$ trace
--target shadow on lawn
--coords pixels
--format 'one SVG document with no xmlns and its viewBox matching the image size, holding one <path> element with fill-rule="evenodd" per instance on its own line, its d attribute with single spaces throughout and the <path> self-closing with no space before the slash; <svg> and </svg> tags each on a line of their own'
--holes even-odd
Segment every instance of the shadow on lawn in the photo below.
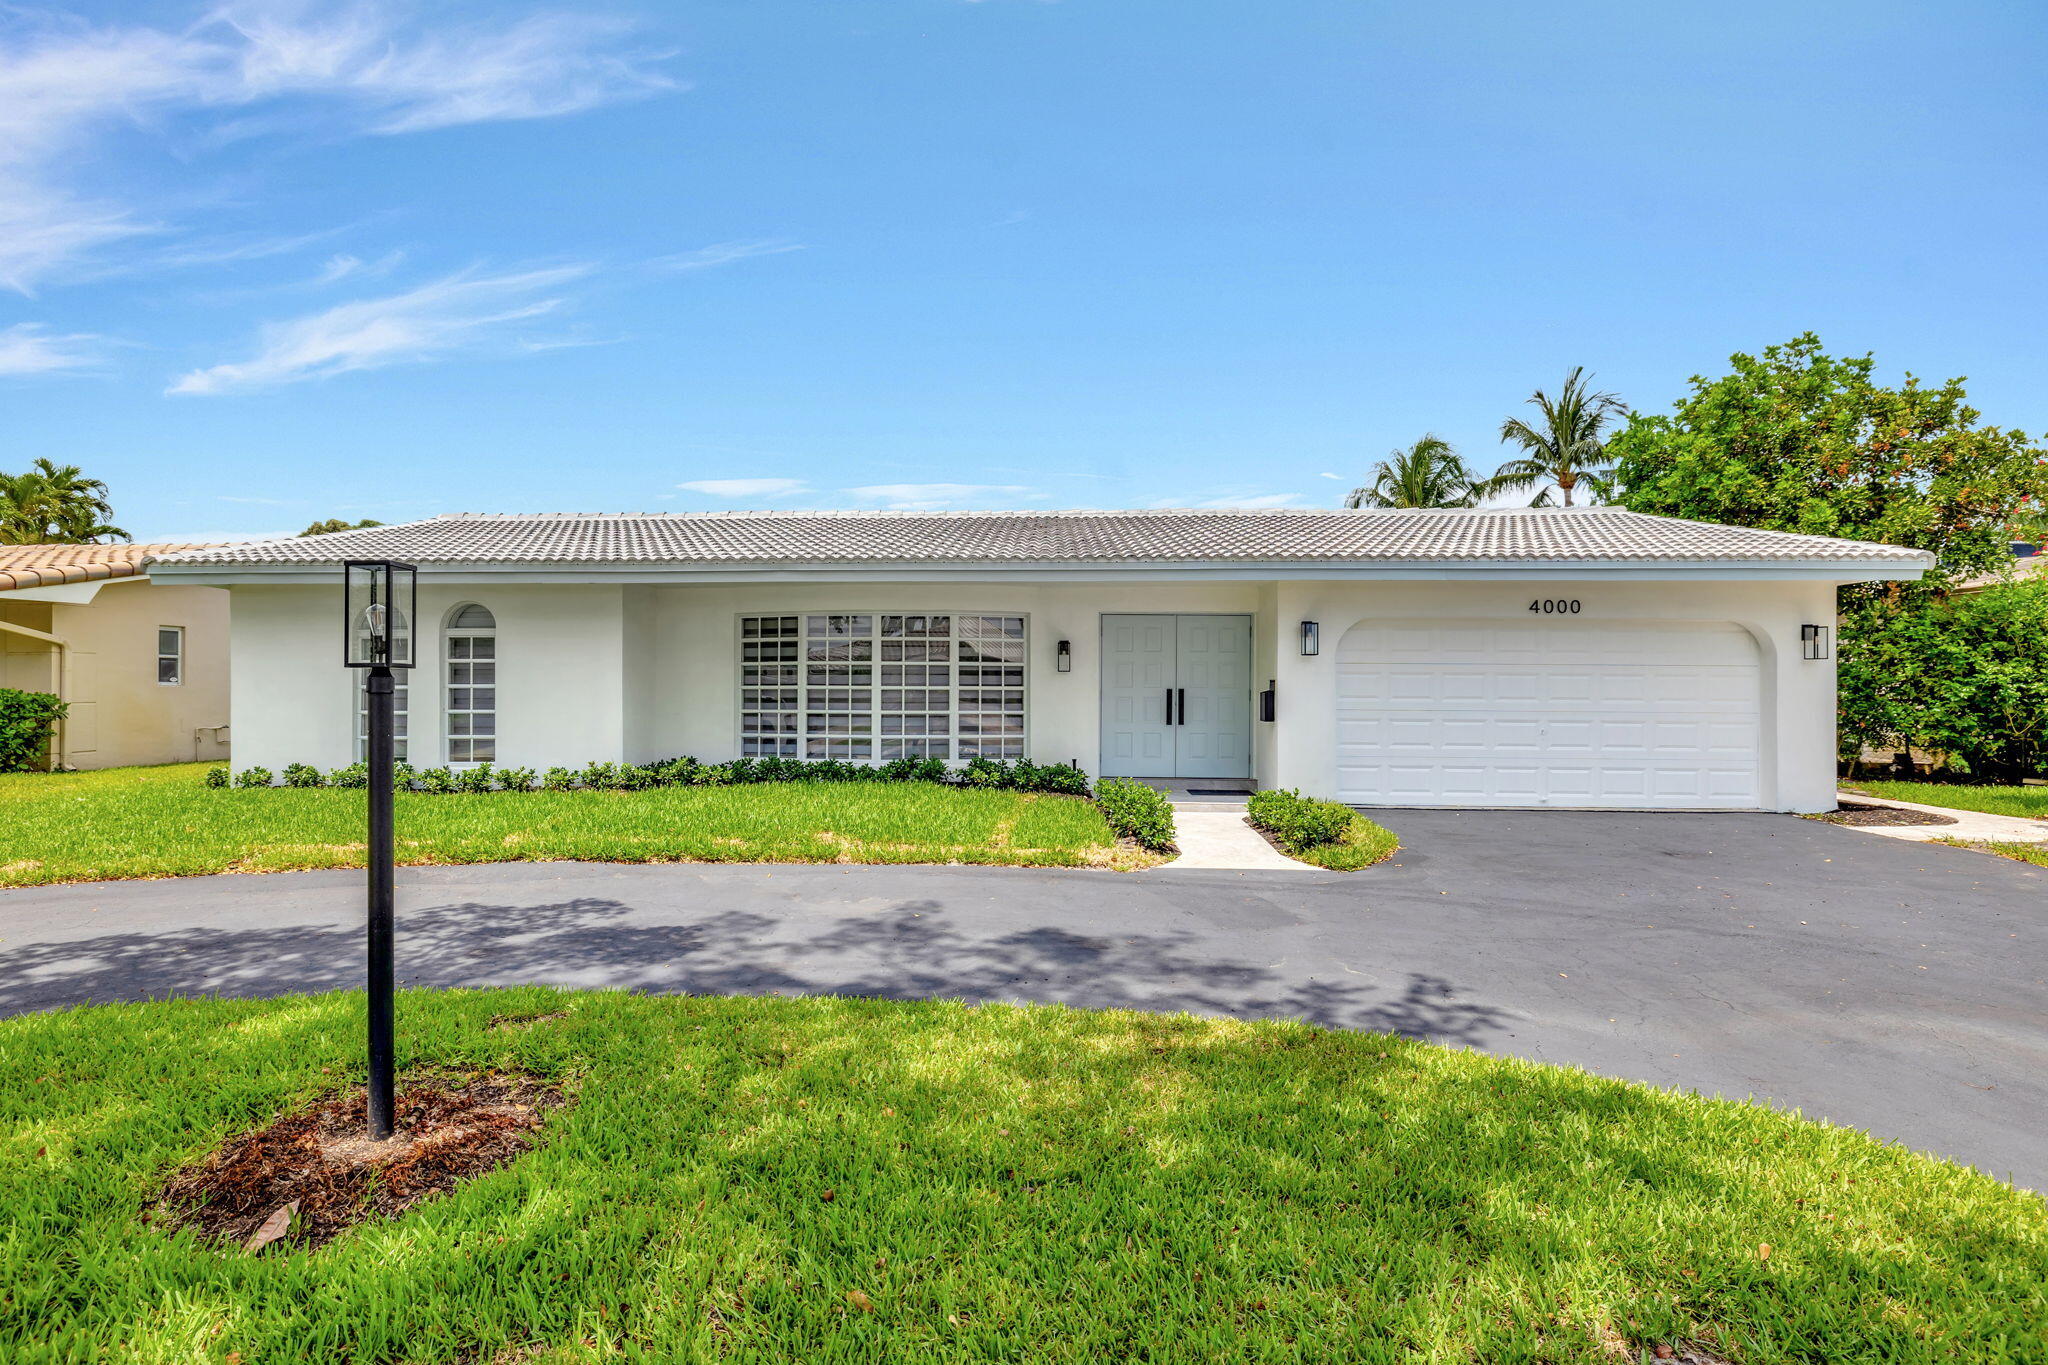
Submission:
<svg viewBox="0 0 2048 1365">
<path fill-rule="evenodd" d="M 889 999 L 1020 1000 L 1250 1018 L 1292 1018 L 1326 1026 L 1392 1032 L 1433 1042 L 1478 1045 L 1510 1018 L 1497 1008 L 1460 1001 L 1447 980 L 1410 972 L 1399 985 L 1290 979 L 1273 969 L 1197 955 L 1185 934 L 1090 936 L 1048 926 L 982 936 L 960 927 L 959 916 L 930 901 L 906 901 L 814 936 L 791 936 L 777 919 L 749 912 L 723 911 L 686 924 L 636 924 L 632 907 L 609 899 L 581 898 L 537 907 L 458 903 L 402 912 L 398 955 L 401 986 L 437 987 L 542 984 L 696 994 L 829 994 Z M 185 995 L 268 996 L 359 986 L 362 967 L 360 930 L 330 925 L 245 930 L 183 929 L 154 934 L 123 934 L 12 949 L 0 988 L 0 1015 L 85 1003 Z"/>
</svg>

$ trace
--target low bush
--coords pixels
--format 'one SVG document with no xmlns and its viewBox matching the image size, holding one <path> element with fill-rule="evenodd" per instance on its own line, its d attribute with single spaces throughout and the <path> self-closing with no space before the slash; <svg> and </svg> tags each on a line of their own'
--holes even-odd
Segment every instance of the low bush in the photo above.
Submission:
<svg viewBox="0 0 2048 1365">
<path fill-rule="evenodd" d="M 1112 829 L 1151 851 L 1168 851 L 1172 850 L 1175 830 L 1171 805 L 1164 794 L 1141 783 L 1120 779 L 1108 779 L 1095 785 L 1095 800 Z"/>
<path fill-rule="evenodd" d="M 274 776 L 270 769 L 259 766 L 253 766 L 244 770 L 235 777 L 237 787 L 248 788 L 270 787 L 274 781 Z"/>
<path fill-rule="evenodd" d="M 39 769 L 48 764 L 52 736 L 56 723 L 66 715 L 69 706 L 51 694 L 0 687 L 0 772 L 18 772 Z"/>
<path fill-rule="evenodd" d="M 1338 803 L 1303 797 L 1297 789 L 1256 791 L 1247 800 L 1248 817 L 1253 825 L 1269 833 L 1287 851 L 1297 853 L 1319 845 L 1335 843 L 1342 839 L 1357 816 L 1353 810 Z"/>
<path fill-rule="evenodd" d="M 217 767 L 208 769 L 204 778 L 204 785 L 209 788 L 216 789 L 228 788 L 231 784 L 231 775 L 229 769 L 225 767 Z"/>
<path fill-rule="evenodd" d="M 1298 790 L 1255 791 L 1246 801 L 1249 823 L 1266 832 L 1290 855 L 1331 870 L 1353 870 L 1384 860 L 1398 848 L 1397 836 L 1340 803 L 1304 797 Z"/>
<path fill-rule="evenodd" d="M 875 765 L 835 759 L 813 760 L 765 756 L 709 764 L 687 755 L 641 765 L 594 762 L 578 770 L 556 765 L 539 774 L 528 768 L 497 769 L 488 762 L 459 770 L 446 767 L 416 769 L 404 763 L 394 765 L 394 786 L 429 793 L 547 790 L 635 791 L 668 786 L 721 786 L 784 782 L 864 783 L 918 782 L 978 789 L 1088 797 L 1092 789 L 1085 771 L 1070 765 L 976 758 L 957 769 L 938 758 L 900 758 Z M 324 775 L 308 765 L 292 764 L 285 769 L 286 786 L 366 787 L 368 766 L 360 762 Z"/>
</svg>

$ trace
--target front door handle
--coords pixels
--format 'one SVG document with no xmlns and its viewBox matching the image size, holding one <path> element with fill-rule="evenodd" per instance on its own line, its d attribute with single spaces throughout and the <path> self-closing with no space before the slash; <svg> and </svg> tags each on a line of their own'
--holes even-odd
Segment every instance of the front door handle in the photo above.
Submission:
<svg viewBox="0 0 2048 1365">
<path fill-rule="evenodd" d="M 1164 723 L 1168 725 L 1174 724 L 1174 702 L 1173 689 L 1169 688 L 1165 692 L 1165 712 Z"/>
<path fill-rule="evenodd" d="M 1186 709 L 1185 688 L 1177 689 L 1179 700 L 1179 715 L 1178 724 L 1185 725 L 1186 721 Z"/>
</svg>

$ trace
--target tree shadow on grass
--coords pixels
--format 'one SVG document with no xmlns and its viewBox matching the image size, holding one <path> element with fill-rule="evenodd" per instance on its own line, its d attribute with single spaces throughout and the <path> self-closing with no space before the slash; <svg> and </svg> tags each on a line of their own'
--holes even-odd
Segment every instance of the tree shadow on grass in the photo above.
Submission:
<svg viewBox="0 0 2048 1365">
<path fill-rule="evenodd" d="M 400 916 L 399 977 L 401 986 L 450 987 L 537 984 L 709 995 L 822 994 L 905 1000 L 1024 1001 L 1248 1018 L 1294 1018 L 1327 1027 L 1384 1031 L 1433 1042 L 1478 1046 L 1512 1017 L 1495 1007 L 1464 1001 L 1448 980 L 1412 972 L 1387 981 L 1329 982 L 1204 954 L 1185 933 L 1091 936 L 1051 926 L 988 934 L 932 900 L 908 900 L 816 935 L 795 934 L 772 916 L 729 910 L 681 924 L 647 924 L 631 906 L 600 897 L 535 906 L 462 903 L 406 911 Z M 190 928 L 22 946 L 9 951 L 0 985 L 0 1016 L 78 1004 L 198 995 L 263 997 L 357 987 L 362 981 L 362 932 L 352 926 L 325 924 L 243 930 Z"/>
</svg>

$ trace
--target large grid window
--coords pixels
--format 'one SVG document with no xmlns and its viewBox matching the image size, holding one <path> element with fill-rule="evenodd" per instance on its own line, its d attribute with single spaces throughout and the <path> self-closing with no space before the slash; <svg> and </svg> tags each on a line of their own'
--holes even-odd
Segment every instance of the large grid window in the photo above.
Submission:
<svg viewBox="0 0 2048 1365">
<path fill-rule="evenodd" d="M 403 762 L 408 760 L 408 725 L 410 669 L 393 669 L 394 685 L 393 710 L 394 761 Z M 355 754 L 360 761 L 368 759 L 368 699 L 362 685 L 367 670 L 350 670 L 356 683 L 357 699 L 355 711 Z M 365 618 L 360 612 L 357 618 L 358 652 L 361 657 L 369 657 L 370 639 Z M 402 613 L 394 612 L 394 639 L 409 643 L 410 623 Z M 411 657 L 409 651 L 403 657 Z"/>
<path fill-rule="evenodd" d="M 745 755 L 888 761 L 899 758 L 1022 758 L 1025 734 L 1024 675 L 1025 621 L 1021 616 L 861 613 L 746 616 L 740 622 L 741 752 Z"/>
<path fill-rule="evenodd" d="M 460 608 L 448 621 L 445 650 L 447 739 L 449 764 L 493 762 L 496 757 L 496 686 L 495 619 L 487 609 L 474 603 Z"/>
</svg>

